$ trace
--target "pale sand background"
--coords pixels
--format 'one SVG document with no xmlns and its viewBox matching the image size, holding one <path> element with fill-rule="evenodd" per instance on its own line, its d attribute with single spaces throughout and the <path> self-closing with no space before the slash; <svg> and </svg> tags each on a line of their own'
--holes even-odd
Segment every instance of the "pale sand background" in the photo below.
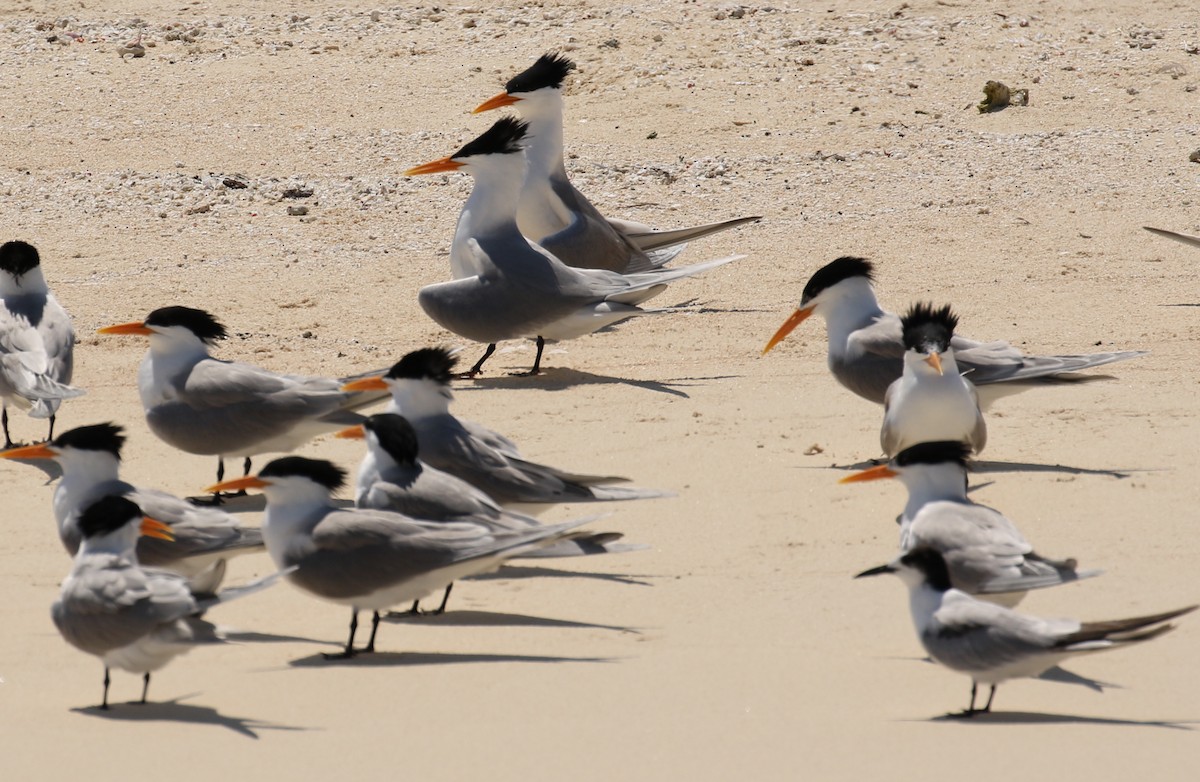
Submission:
<svg viewBox="0 0 1200 782">
<path fill-rule="evenodd" d="M 348 612 L 283 586 L 213 613 L 219 622 L 293 640 L 198 650 L 154 676 L 151 706 L 96 713 L 102 667 L 60 640 L 47 613 L 69 564 L 51 530 L 50 489 L 20 464 L 0 468 L 5 534 L 0 649 L 0 766 L 5 779 L 681 779 L 943 779 L 965 770 L 978 779 L 1194 779 L 1200 715 L 1200 625 L 1190 616 L 1175 634 L 1142 648 L 1072 662 L 1070 669 L 1111 689 L 1025 681 L 1001 687 L 993 716 L 966 724 L 935 719 L 966 704 L 968 679 L 922 662 L 900 583 L 849 579 L 894 553 L 900 485 L 837 486 L 842 466 L 876 456 L 879 411 L 839 388 L 825 371 L 822 327 L 809 323 L 766 359 L 757 355 L 815 269 L 841 253 L 877 260 L 881 299 L 896 309 L 921 296 L 956 304 L 967 335 L 1010 338 L 1031 352 L 1152 348 L 1152 357 L 1112 367 L 1115 381 L 1030 393 L 1002 402 L 990 419 L 989 460 L 1038 465 L 977 476 L 976 498 L 1010 513 L 1042 551 L 1106 569 L 1104 578 L 1028 597 L 1026 611 L 1107 619 L 1197 602 L 1196 442 L 1200 434 L 1196 381 L 1199 253 L 1142 232 L 1142 224 L 1196 231 L 1200 84 L 1199 21 L 1190 2 L 1044 2 L 1026 6 L 920 2 L 786 4 L 719 19 L 717 3 L 510 3 L 414 10 L 343 1 L 336 10 L 266 1 L 235 4 L 122 0 L 119 10 L 86 2 L 36 3 L 0 15 L 0 236 L 32 240 L 79 333 L 77 380 L 90 394 L 64 408 L 61 427 L 113 419 L 130 428 L 126 478 L 188 494 L 212 481 L 211 460 L 174 453 L 147 433 L 133 386 L 140 342 L 93 334 L 172 302 L 210 308 L 236 333 L 217 353 L 286 371 L 334 375 L 386 366 L 412 348 L 451 340 L 415 307 L 417 287 L 448 277 L 447 251 L 467 177 L 403 178 L 405 168 L 452 152 L 496 118 L 466 113 L 544 51 L 562 47 L 581 64 L 568 87 L 567 136 L 574 180 L 606 212 L 667 227 L 760 212 L 765 222 L 695 244 L 680 262 L 744 251 L 746 260 L 675 287 L 658 301 L 703 306 L 553 348 L 537 380 L 502 376 L 532 360 L 531 345 L 507 345 L 479 382 L 459 384 L 457 412 L 513 435 L 531 457 L 583 471 L 622 473 L 680 497 L 617 507 L 604 523 L 654 550 L 560 566 L 596 576 L 491 580 L 460 585 L 446 618 L 381 628 L 379 656 L 330 665 L 316 657 L 343 641 Z M 973 108 L 988 78 L 1032 89 L 1032 106 L 981 116 Z M 355 466 L 356 445 L 324 438 L 302 452 Z M 153 47 L 140 61 L 117 58 L 141 18 Z M 136 698 L 141 682 L 116 672 L 113 700 Z M 267 558 L 238 560 L 232 581 L 266 572 Z M 300 183 L 316 191 L 307 202 L 280 201 L 280 192 Z M 15 417 L 17 438 L 42 437 L 43 423 Z M 164 39 L 174 23 L 199 32 L 192 43 Z M 87 40 L 65 46 L 45 39 L 68 30 Z M 238 173 L 251 187 L 229 191 L 220 180 Z M 308 203 L 309 219 L 287 216 L 290 203 Z"/>
</svg>

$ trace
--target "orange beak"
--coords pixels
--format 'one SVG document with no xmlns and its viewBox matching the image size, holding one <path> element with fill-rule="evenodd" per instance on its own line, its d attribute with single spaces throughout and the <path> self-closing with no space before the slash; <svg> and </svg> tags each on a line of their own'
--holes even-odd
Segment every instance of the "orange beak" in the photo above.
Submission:
<svg viewBox="0 0 1200 782">
<path fill-rule="evenodd" d="M 14 448 L 0 452 L 0 458 L 15 459 L 54 459 L 57 455 L 46 443 Z"/>
<path fill-rule="evenodd" d="M 814 307 L 809 307 L 797 309 L 784 323 L 773 336 L 762 351 L 762 355 L 766 354 L 812 314 Z"/>
<path fill-rule="evenodd" d="M 256 476 L 246 476 L 241 478 L 233 479 L 221 482 L 208 487 L 203 491 L 206 493 L 216 493 L 224 491 L 238 491 L 252 489 L 262 489 L 272 484 L 268 482 L 260 479 Z"/>
<path fill-rule="evenodd" d="M 134 322 L 109 326 L 98 329 L 97 333 L 101 334 L 118 335 L 152 335 L 152 330 L 146 327 L 143 322 Z"/>
<path fill-rule="evenodd" d="M 384 391 L 389 390 L 382 377 L 376 376 L 374 377 L 361 378 L 350 382 L 343 385 L 340 390 L 345 391 Z"/>
<path fill-rule="evenodd" d="M 891 469 L 886 465 L 880 465 L 863 471 L 849 475 L 838 481 L 843 484 L 896 477 L 898 473 Z"/>
<path fill-rule="evenodd" d="M 472 110 L 472 114 L 476 114 L 512 105 L 523 99 L 513 96 L 506 92 L 501 92 L 481 104 Z"/>
<path fill-rule="evenodd" d="M 356 425 L 338 431 L 335 435 L 336 438 L 347 439 L 365 439 L 365 428 L 361 425 Z"/>
<path fill-rule="evenodd" d="M 942 365 L 940 359 L 940 355 L 937 353 L 931 353 L 924 361 L 938 372 L 939 376 L 943 374 Z"/>
<path fill-rule="evenodd" d="M 447 157 L 436 160 L 411 168 L 405 172 L 405 176 L 415 176 L 425 174 L 452 172 L 460 168 L 465 164 Z"/>
<path fill-rule="evenodd" d="M 140 532 L 142 536 L 154 538 L 169 541 L 174 541 L 175 537 L 170 526 L 164 523 L 149 517 L 144 517 L 140 526 Z"/>
</svg>

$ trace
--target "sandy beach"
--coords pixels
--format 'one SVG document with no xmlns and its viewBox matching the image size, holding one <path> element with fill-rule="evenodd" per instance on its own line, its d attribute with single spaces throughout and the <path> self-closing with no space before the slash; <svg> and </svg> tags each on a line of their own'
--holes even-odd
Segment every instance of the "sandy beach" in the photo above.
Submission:
<svg viewBox="0 0 1200 782">
<path fill-rule="evenodd" d="M 468 113 L 544 52 L 561 51 L 579 64 L 566 86 L 568 172 L 603 213 L 669 228 L 759 213 L 762 222 L 692 243 L 677 265 L 744 252 L 745 259 L 675 285 L 654 303 L 687 308 L 547 348 L 540 377 L 509 377 L 533 361 L 533 343 L 504 343 L 480 378 L 455 382 L 456 412 L 512 436 L 529 458 L 581 472 L 622 475 L 679 496 L 610 506 L 601 524 L 649 550 L 513 568 L 456 586 L 448 614 L 381 625 L 377 654 L 339 663 L 321 659 L 344 642 L 349 611 L 284 585 L 213 611 L 209 618 L 242 632 L 243 642 L 197 649 L 153 676 L 149 705 L 137 706 L 140 678 L 115 670 L 109 712 L 98 711 L 103 665 L 61 640 L 48 612 L 71 565 L 53 531 L 52 484 L 28 465 L 0 463 L 4 565 L 0 570 L 0 768 L 9 780 L 260 779 L 724 780 L 999 779 L 1194 779 L 1200 719 L 1200 619 L 1148 645 L 1068 662 L 1073 681 L 1018 680 L 999 687 L 993 714 L 965 722 L 943 717 L 967 705 L 969 678 L 925 662 L 899 581 L 850 577 L 895 556 L 904 489 L 897 481 L 839 486 L 849 467 L 879 456 L 880 409 L 841 388 L 826 369 L 824 325 L 814 318 L 764 358 L 762 346 L 797 305 L 807 277 L 837 255 L 861 255 L 876 263 L 879 301 L 897 311 L 920 299 L 955 305 L 965 335 L 1008 340 L 1030 354 L 1145 349 L 1152 355 L 1105 368 L 1111 380 L 1020 393 L 996 404 L 971 498 L 1006 512 L 1041 551 L 1105 570 L 1102 578 L 1030 594 L 1022 612 L 1107 620 L 1200 603 L 1197 465 L 1198 250 L 1144 232 L 1143 225 L 1199 234 L 1200 22 L 1191 3 L 1057 0 L 1014 6 L 922 1 L 759 5 L 658 0 L 613 6 L 588 0 L 408 7 L 364 3 L 194 2 L 36 2 L 0 11 L 0 240 L 24 239 L 39 248 L 46 277 L 77 328 L 75 383 L 89 393 L 62 406 L 57 430 L 110 420 L 128 429 L 124 478 L 185 496 L 214 482 L 215 460 L 174 451 L 147 430 L 135 384 L 145 340 L 95 334 L 173 303 L 211 310 L 231 331 L 214 354 L 288 372 L 336 377 L 386 367 L 418 346 L 453 345 L 472 363 L 482 348 L 442 330 L 417 307 L 417 289 L 449 278 L 449 243 L 471 179 L 460 174 L 405 178 L 406 168 L 452 153 L 498 118 Z M 323 436 L 297 452 L 356 470 L 362 444 Z M 1030 90 L 1030 105 L 979 113 L 987 80 Z M 265 554 L 231 562 L 229 583 L 242 583 L 274 569 Z M 9 425 L 16 440 L 42 439 L 46 424 L 15 412 Z M 260 523 L 262 499 L 231 505 L 247 525 Z M 596 508 L 560 505 L 541 518 L 565 521 Z M 118 53 L 141 32 L 144 57 Z"/>
</svg>

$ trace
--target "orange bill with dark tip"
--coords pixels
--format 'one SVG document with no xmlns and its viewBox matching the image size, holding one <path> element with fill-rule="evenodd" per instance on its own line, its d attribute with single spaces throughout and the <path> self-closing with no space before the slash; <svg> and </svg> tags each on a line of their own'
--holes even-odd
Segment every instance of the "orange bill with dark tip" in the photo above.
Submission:
<svg viewBox="0 0 1200 782">
<path fill-rule="evenodd" d="M 361 425 L 356 425 L 341 430 L 335 433 L 335 438 L 348 439 L 365 439 L 365 428 Z"/>
<path fill-rule="evenodd" d="M 436 160 L 411 168 L 404 172 L 406 176 L 413 176 L 456 171 L 465 164 L 447 157 Z"/>
<path fill-rule="evenodd" d="M 57 455 L 46 443 L 19 447 L 6 450 L 0 452 L 0 458 L 13 459 L 53 459 Z"/>
<path fill-rule="evenodd" d="M 378 391 L 389 390 L 382 377 L 376 376 L 373 377 L 361 378 L 342 385 L 340 390 L 345 391 Z"/>
<path fill-rule="evenodd" d="M 476 114 L 512 105 L 520 101 L 521 98 L 513 96 L 506 92 L 502 92 L 485 101 L 472 110 L 472 114 Z"/>
<path fill-rule="evenodd" d="M 144 536 L 169 541 L 174 541 L 175 537 L 170 526 L 158 520 L 148 517 L 144 517 L 140 526 L 140 534 Z"/>
<path fill-rule="evenodd" d="M 762 351 L 762 355 L 766 354 L 812 314 L 814 307 L 809 307 L 797 309 L 784 323 L 773 336 Z"/>
<path fill-rule="evenodd" d="M 943 370 L 940 358 L 940 354 L 936 353 L 931 353 L 924 361 L 938 372 L 939 375 L 943 375 Z"/>
<path fill-rule="evenodd" d="M 885 465 L 880 465 L 863 471 L 852 474 L 841 479 L 839 483 L 849 483 L 860 482 L 895 477 L 899 474 Z"/>
<path fill-rule="evenodd" d="M 143 322 L 130 323 L 120 324 L 104 327 L 97 330 L 98 334 L 119 335 L 149 335 L 153 333 L 152 330 L 146 327 Z"/>
<path fill-rule="evenodd" d="M 220 482 L 204 489 L 204 493 L 216 493 L 224 491 L 233 492 L 251 489 L 261 489 L 271 485 L 269 482 L 262 480 L 256 476 L 244 476 L 245 477 Z"/>
</svg>

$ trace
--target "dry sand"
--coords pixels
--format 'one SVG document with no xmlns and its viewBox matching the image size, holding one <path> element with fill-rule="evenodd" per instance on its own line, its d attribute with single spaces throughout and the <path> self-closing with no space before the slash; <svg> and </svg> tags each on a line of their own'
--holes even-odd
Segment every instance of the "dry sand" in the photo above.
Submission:
<svg viewBox="0 0 1200 782">
<path fill-rule="evenodd" d="M 544 51 L 561 48 L 580 62 L 567 87 L 569 166 L 576 183 L 607 213 L 667 227 L 759 213 L 764 222 L 694 244 L 680 263 L 742 251 L 747 259 L 674 287 L 661 301 L 701 306 L 552 348 L 539 379 L 505 377 L 532 360 L 532 345 L 507 345 L 480 381 L 459 384 L 457 412 L 515 436 L 530 457 L 583 471 L 622 473 L 680 497 L 620 506 L 603 522 L 653 550 L 561 565 L 549 576 L 462 583 L 446 617 L 381 627 L 379 655 L 339 665 L 318 658 L 344 640 L 348 612 L 283 586 L 212 613 L 216 620 L 275 640 L 197 650 L 155 675 L 148 707 L 127 706 L 141 682 L 117 671 L 111 712 L 97 713 L 102 666 L 60 640 L 47 612 L 70 565 L 52 531 L 51 488 L 20 464 L 0 468 L 4 526 L 0 673 L 0 768 L 6 780 L 75 779 L 880 779 L 949 778 L 1194 779 L 1200 702 L 1200 624 L 1191 616 L 1176 633 L 1140 648 L 1071 662 L 1069 669 L 1105 688 L 1022 680 L 1000 688 L 993 716 L 963 724 L 938 718 L 966 704 L 967 678 L 922 662 L 901 583 L 849 577 L 893 556 L 902 486 L 838 486 L 842 466 L 877 456 L 878 409 L 841 389 L 826 372 L 821 324 L 809 323 L 765 359 L 758 354 L 815 269 L 842 253 L 876 260 L 881 300 L 897 309 L 920 297 L 957 304 L 966 335 L 1011 339 L 1031 352 L 1151 348 L 1153 356 L 1111 367 L 1114 381 L 1026 393 L 996 406 L 986 458 L 1002 468 L 976 477 L 976 499 L 1008 512 L 1043 551 L 1107 570 L 1101 579 L 1029 596 L 1025 611 L 1100 619 L 1170 608 L 1200 600 L 1196 501 L 1198 252 L 1142 232 L 1142 224 L 1197 232 L 1200 30 L 1190 2 L 988 4 L 841 2 L 741 7 L 710 2 L 510 2 L 414 9 L 345 1 L 335 10 L 260 0 L 244 2 L 36 2 L 0 14 L 0 236 L 32 241 L 79 332 L 76 381 L 90 392 L 62 409 L 61 428 L 114 419 L 130 429 L 126 478 L 188 494 L 212 481 L 212 460 L 173 452 L 145 429 L 134 384 L 139 340 L 95 337 L 94 330 L 175 302 L 211 309 L 236 333 L 217 353 L 284 371 L 332 375 L 383 367 L 419 345 L 462 343 L 434 326 L 415 305 L 417 288 L 448 277 L 448 244 L 469 182 L 462 176 L 403 178 L 405 168 L 450 153 L 493 121 L 467 112 Z M 989 78 L 1032 90 L 1032 105 L 981 116 L 974 108 Z M 324 437 L 301 452 L 355 466 L 357 445 Z M 267 572 L 267 557 L 244 557 L 231 568 L 233 582 Z M 140 60 L 117 55 L 140 26 L 150 47 Z M 44 423 L 15 416 L 16 438 L 42 437 Z M 289 186 L 314 190 L 304 201 L 281 199 Z"/>
</svg>

